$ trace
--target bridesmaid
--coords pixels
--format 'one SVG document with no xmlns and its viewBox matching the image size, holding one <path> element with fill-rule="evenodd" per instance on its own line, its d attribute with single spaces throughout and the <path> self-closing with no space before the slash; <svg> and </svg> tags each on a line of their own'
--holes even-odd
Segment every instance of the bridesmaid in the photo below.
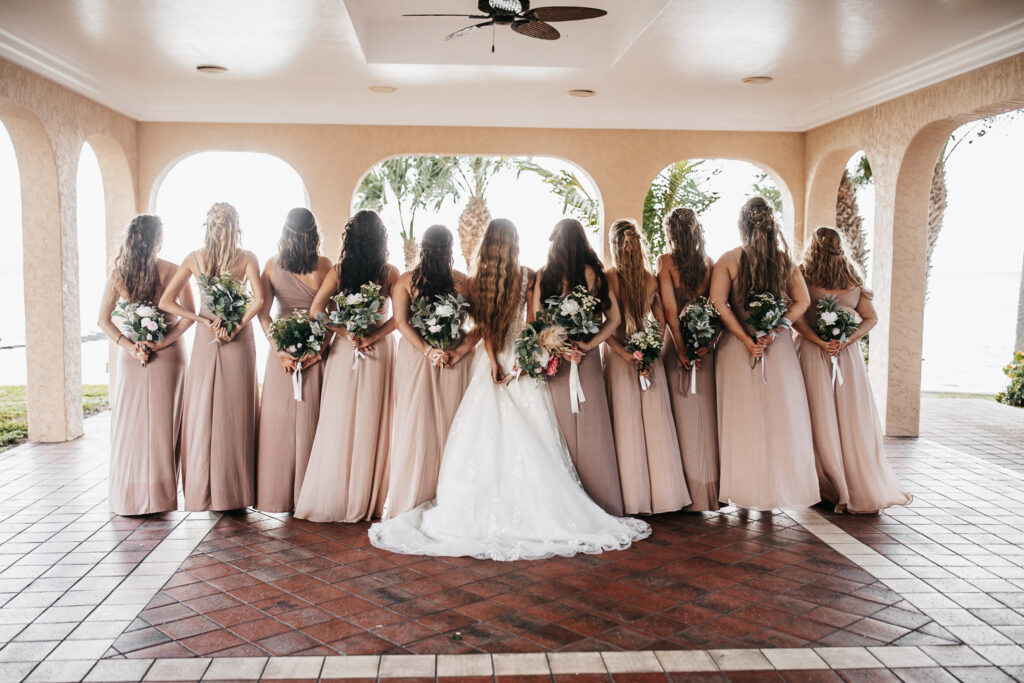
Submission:
<svg viewBox="0 0 1024 683">
<path fill-rule="evenodd" d="M 642 374 L 652 382 L 646 391 L 641 390 L 638 378 L 638 363 L 624 346 L 629 335 L 642 330 L 649 315 L 664 326 L 664 313 L 658 297 L 658 282 L 647 266 L 646 250 L 635 224 L 629 220 L 618 220 L 611 226 L 610 243 L 614 267 L 606 272 L 610 287 L 618 301 L 622 323 L 608 339 L 604 348 L 605 374 L 625 510 L 625 514 L 648 514 L 676 511 L 691 503 L 686 484 L 664 368 L 660 358 Z"/>
<path fill-rule="evenodd" d="M 715 353 L 706 353 L 696 360 L 696 393 L 690 393 L 691 365 L 686 353 L 680 318 L 686 307 L 700 296 L 708 296 L 714 262 L 706 254 L 703 228 L 692 209 L 676 208 L 665 219 L 665 229 L 669 252 L 658 258 L 658 277 L 660 292 L 673 345 L 663 356 L 671 401 L 687 484 L 692 502 L 685 511 L 713 511 L 719 509 L 719 474 L 718 431 L 715 377 Z"/>
<path fill-rule="evenodd" d="M 431 347 L 410 323 L 411 303 L 419 297 L 431 302 L 439 295 L 456 294 L 467 295 L 467 275 L 453 270 L 453 235 L 445 226 L 436 225 L 426 229 L 421 242 L 418 261 L 413 269 L 400 277 L 392 292 L 395 322 L 402 337 L 396 353 L 394 378 L 395 414 L 389 463 L 390 475 L 387 500 L 382 515 L 384 519 L 396 516 L 434 498 L 442 454 L 449 429 L 469 380 L 472 352 L 479 335 L 463 336 L 454 347 L 444 351 Z"/>
<path fill-rule="evenodd" d="M 532 304 L 534 312 L 543 310 L 546 299 L 567 294 L 580 284 L 599 300 L 604 317 L 604 324 L 591 339 L 576 344 L 576 352 L 567 360 L 578 363 L 580 380 L 586 401 L 579 403 L 579 414 L 573 414 L 570 406 L 568 362 L 563 364 L 558 373 L 547 382 L 554 404 L 555 412 L 569 451 L 585 490 L 592 499 L 611 515 L 620 517 L 625 513 L 610 415 L 599 349 L 619 326 L 620 316 L 614 293 L 609 288 L 602 264 L 587 239 L 584 229 L 579 221 L 567 217 L 556 224 L 550 238 L 551 243 L 546 265 L 536 273 Z"/>
<path fill-rule="evenodd" d="M 798 334 L 797 349 L 807 393 L 821 497 L 835 506 L 835 511 L 873 514 L 886 507 L 909 504 L 913 498 L 903 490 L 886 458 L 881 427 L 858 342 L 878 321 L 872 302 L 873 294 L 865 288 L 856 268 L 846 255 L 840 234 L 830 227 L 818 227 L 806 248 L 801 269 L 808 286 L 812 307 L 793 324 Z M 841 306 L 856 311 L 863 320 L 848 342 L 824 342 L 816 333 L 818 315 L 814 303 L 830 294 L 838 297 Z M 832 384 L 832 358 L 836 358 L 844 382 Z"/>
<path fill-rule="evenodd" d="M 342 338 L 332 345 L 325 365 L 321 401 L 321 413 L 330 417 L 318 423 L 302 488 L 296 504 L 295 517 L 319 522 L 355 522 L 381 516 L 386 498 L 388 477 L 387 458 L 390 445 L 394 343 L 390 333 L 396 328 L 393 316 L 382 323 L 363 338 L 353 336 L 341 327 L 332 329 Z M 382 312 L 387 315 L 391 294 L 399 277 L 399 271 L 387 262 L 387 236 L 384 224 L 375 212 L 361 209 L 345 225 L 339 259 L 324 279 L 312 303 L 311 316 L 326 313 L 334 294 L 358 292 L 361 286 L 371 282 L 380 285 L 385 302 Z M 366 356 L 355 363 L 357 349 Z"/>
<path fill-rule="evenodd" d="M 780 329 L 776 338 L 768 334 L 757 343 L 745 322 L 748 315 L 746 304 L 751 295 L 768 291 L 788 303 L 787 319 L 794 320 L 805 314 L 810 301 L 800 270 L 794 266 L 770 204 L 759 196 L 745 202 L 738 222 L 742 246 L 725 253 L 713 269 L 710 294 L 727 331 L 719 344 L 716 370 L 721 470 L 720 502 L 761 511 L 788 506 L 809 506 L 819 501 L 807 399 L 790 330 Z M 752 360 L 759 359 L 759 367 L 752 367 Z"/>
<path fill-rule="evenodd" d="M 297 361 L 285 351 L 275 352 L 276 346 L 270 334 L 272 303 L 277 300 L 277 317 L 286 316 L 297 310 L 308 311 L 315 295 L 331 267 L 330 259 L 319 255 L 320 237 L 313 213 L 304 208 L 295 208 L 288 213 L 278 245 L 278 254 L 266 262 L 262 277 L 262 286 L 265 293 L 264 303 L 259 313 L 259 321 L 272 347 L 267 362 L 261 399 L 257 455 L 256 509 L 270 512 L 291 512 L 300 491 L 318 420 L 323 367 L 319 355 L 302 360 L 302 401 L 295 401 L 291 377 L 297 368 Z"/>
<path fill-rule="evenodd" d="M 250 323 L 264 304 L 258 262 L 254 254 L 240 247 L 241 232 L 237 211 L 228 203 L 215 203 L 209 211 L 205 223 L 205 243 L 202 249 L 190 253 L 175 273 L 160 299 L 160 309 L 198 323 L 185 385 L 180 453 L 185 509 L 191 511 L 215 510 L 220 511 L 244 508 L 254 503 L 255 463 L 255 438 L 258 404 L 254 335 Z M 190 277 L 228 274 L 242 282 L 248 281 L 253 300 L 242 317 L 240 325 L 228 333 L 221 327 L 221 320 L 210 311 L 204 296 L 199 314 L 175 301 L 175 294 L 187 285 Z"/>
<path fill-rule="evenodd" d="M 106 286 L 98 323 L 107 336 L 120 347 L 111 412 L 111 450 L 108 501 L 111 510 L 120 515 L 140 515 L 170 511 L 177 508 L 178 445 L 181 421 L 181 404 L 185 378 L 185 354 L 181 336 L 192 324 L 191 319 L 166 316 L 169 329 L 161 342 L 134 342 L 124 336 L 110 317 L 119 300 L 148 304 L 154 307 L 178 266 L 157 257 L 162 243 L 162 222 L 156 215 L 140 215 L 131 220 Z M 173 294 L 187 309 L 194 306 L 190 289 L 184 285 Z"/>
</svg>

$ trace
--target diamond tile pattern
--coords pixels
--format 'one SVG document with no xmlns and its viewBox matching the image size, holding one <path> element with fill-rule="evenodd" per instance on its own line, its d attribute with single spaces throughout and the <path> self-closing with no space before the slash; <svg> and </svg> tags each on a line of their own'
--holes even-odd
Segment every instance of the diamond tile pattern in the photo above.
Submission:
<svg viewBox="0 0 1024 683">
<path fill-rule="evenodd" d="M 224 517 L 113 646 L 107 657 L 151 657 L 517 652 L 831 646 L 940 645 L 959 643 L 958 639 L 783 514 L 750 513 L 731 509 L 718 513 L 661 515 L 652 519 L 653 536 L 626 551 L 534 562 L 509 563 L 396 555 L 369 546 L 365 525 L 324 525 L 251 511 Z"/>
</svg>

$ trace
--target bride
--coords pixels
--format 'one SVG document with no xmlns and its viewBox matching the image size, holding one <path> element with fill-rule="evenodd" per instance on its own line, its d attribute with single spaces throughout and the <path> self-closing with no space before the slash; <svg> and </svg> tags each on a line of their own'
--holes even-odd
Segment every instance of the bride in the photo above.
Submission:
<svg viewBox="0 0 1024 683">
<path fill-rule="evenodd" d="M 452 424 L 442 458 L 436 498 L 390 520 L 371 525 L 368 536 L 374 546 L 398 553 L 440 556 L 463 556 L 506 561 L 543 558 L 622 549 L 650 534 L 650 527 L 640 520 L 609 516 L 584 493 L 557 423 L 549 391 L 531 378 L 509 381 L 513 363 L 512 346 L 525 321 L 528 270 L 519 265 L 518 233 L 509 219 L 491 220 L 481 242 L 469 287 L 475 323 L 487 354 L 476 353 L 471 379 Z"/>
</svg>

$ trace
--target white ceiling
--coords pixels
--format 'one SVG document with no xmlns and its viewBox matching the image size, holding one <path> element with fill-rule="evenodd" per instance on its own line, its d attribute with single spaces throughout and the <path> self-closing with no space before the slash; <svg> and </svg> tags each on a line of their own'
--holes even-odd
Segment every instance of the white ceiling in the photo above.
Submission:
<svg viewBox="0 0 1024 683">
<path fill-rule="evenodd" d="M 472 0 L 0 0 L 0 54 L 139 120 L 703 129 L 802 130 L 1024 50 L 1024 1 L 1011 0 L 534 0 L 534 5 L 575 4 L 607 9 L 606 18 L 555 24 L 564 37 L 552 42 L 529 39 L 501 26 L 495 31 L 496 52 L 491 54 L 489 29 L 446 43 L 442 37 L 474 21 L 460 18 L 402 18 L 402 12 L 477 12 Z M 223 64 L 231 71 L 214 77 L 194 71 L 199 63 Z M 769 85 L 742 85 L 743 76 L 772 75 Z M 568 89 L 595 89 L 598 96 L 588 99 L 569 98 Z M 395 85 L 393 94 L 370 93 L 370 85 Z"/>
</svg>

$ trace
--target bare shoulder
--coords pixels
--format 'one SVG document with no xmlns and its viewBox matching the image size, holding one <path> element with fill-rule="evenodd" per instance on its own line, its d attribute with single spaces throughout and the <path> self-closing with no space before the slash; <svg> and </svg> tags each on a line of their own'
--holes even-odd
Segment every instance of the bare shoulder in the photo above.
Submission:
<svg viewBox="0 0 1024 683">
<path fill-rule="evenodd" d="M 410 288 L 412 280 L 413 275 L 412 271 L 408 271 L 401 274 L 396 281 L 396 286 L 407 289 Z"/>
<path fill-rule="evenodd" d="M 401 274 L 398 268 L 392 264 L 388 263 L 388 280 L 391 282 L 397 282 L 401 275 Z"/>
<path fill-rule="evenodd" d="M 664 272 L 672 272 L 675 268 L 675 263 L 670 254 L 666 253 L 659 256 L 656 263 L 657 271 L 659 275 Z"/>
<path fill-rule="evenodd" d="M 721 256 L 716 265 L 731 268 L 739 263 L 742 252 L 742 247 L 737 247 L 726 252 Z"/>
<path fill-rule="evenodd" d="M 527 279 L 528 288 L 533 288 L 538 282 L 541 276 L 543 269 L 535 270 L 525 266 L 522 267 Z"/>
<path fill-rule="evenodd" d="M 265 263 L 263 270 L 264 274 L 270 274 L 274 271 L 275 267 L 276 257 L 270 257 Z"/>
</svg>

